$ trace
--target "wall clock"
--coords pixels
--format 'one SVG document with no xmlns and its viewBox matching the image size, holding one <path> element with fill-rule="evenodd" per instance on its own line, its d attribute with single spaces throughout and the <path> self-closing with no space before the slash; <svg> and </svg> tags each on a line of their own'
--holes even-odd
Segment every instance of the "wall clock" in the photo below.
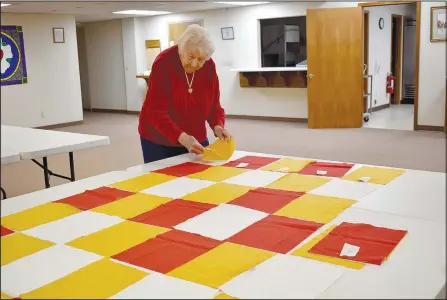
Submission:
<svg viewBox="0 0 447 300">
<path fill-rule="evenodd" d="M 381 18 L 379 20 L 379 28 L 382 29 L 384 28 L 384 20 L 385 19 Z"/>
</svg>

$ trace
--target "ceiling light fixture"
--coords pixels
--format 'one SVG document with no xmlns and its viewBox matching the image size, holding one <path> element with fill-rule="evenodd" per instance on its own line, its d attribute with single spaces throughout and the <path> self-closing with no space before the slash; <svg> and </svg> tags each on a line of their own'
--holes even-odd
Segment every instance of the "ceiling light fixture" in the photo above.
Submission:
<svg viewBox="0 0 447 300">
<path fill-rule="evenodd" d="M 116 14 L 133 15 L 138 15 L 151 16 L 158 15 L 169 14 L 172 12 L 160 11 L 156 11 L 138 10 L 125 10 L 123 11 L 117 11 L 112 13 Z"/>
<path fill-rule="evenodd" d="M 12 4 L 2 3 L 1 2 L 1 7 L 11 6 L 10 5 Z"/>
<path fill-rule="evenodd" d="M 213 2 L 215 3 L 222 4 L 237 5 L 242 6 L 253 5 L 266 4 L 271 2 Z"/>
</svg>

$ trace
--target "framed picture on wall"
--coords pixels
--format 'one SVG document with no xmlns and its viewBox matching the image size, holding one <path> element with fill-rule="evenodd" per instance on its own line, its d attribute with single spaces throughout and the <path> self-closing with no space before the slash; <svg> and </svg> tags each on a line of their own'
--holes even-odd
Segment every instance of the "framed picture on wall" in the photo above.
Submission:
<svg viewBox="0 0 447 300">
<path fill-rule="evenodd" d="M 222 39 L 225 40 L 234 40 L 234 32 L 233 27 L 224 27 L 226 28 L 221 28 Z"/>
<path fill-rule="evenodd" d="M 178 39 L 185 30 L 189 25 L 196 24 L 203 27 L 203 20 L 190 20 L 192 21 L 187 21 L 175 23 L 170 23 L 169 26 L 169 47 L 171 47 L 175 45 L 176 44 Z"/>
<path fill-rule="evenodd" d="M 446 16 L 447 6 L 439 6 L 437 7 L 431 7 L 430 26 L 430 40 L 431 42 L 435 42 L 446 41 L 447 39 L 447 25 Z"/>
<path fill-rule="evenodd" d="M 56 43 L 65 43 L 64 28 L 53 28 L 53 42 Z"/>
</svg>

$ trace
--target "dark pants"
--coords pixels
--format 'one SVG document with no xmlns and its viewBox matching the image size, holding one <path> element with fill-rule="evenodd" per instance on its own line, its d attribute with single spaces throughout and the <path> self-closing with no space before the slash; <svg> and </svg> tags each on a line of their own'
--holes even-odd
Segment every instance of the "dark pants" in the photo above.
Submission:
<svg viewBox="0 0 447 300">
<path fill-rule="evenodd" d="M 148 163 L 180 155 L 188 153 L 187 149 L 183 146 L 179 147 L 172 147 L 166 146 L 159 144 L 154 143 L 150 141 L 140 137 L 143 155 L 144 163 Z M 205 147 L 209 145 L 209 141 L 207 139 L 200 143 Z"/>
</svg>

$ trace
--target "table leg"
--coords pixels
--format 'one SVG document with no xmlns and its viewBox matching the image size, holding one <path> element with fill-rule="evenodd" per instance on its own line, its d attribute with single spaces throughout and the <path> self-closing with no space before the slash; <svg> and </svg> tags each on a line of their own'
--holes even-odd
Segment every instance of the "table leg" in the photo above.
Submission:
<svg viewBox="0 0 447 300">
<path fill-rule="evenodd" d="M 48 164 L 47 157 L 44 157 L 43 160 L 44 179 L 45 181 L 45 188 L 50 188 L 50 173 L 48 168 Z"/>
<path fill-rule="evenodd" d="M 1 192 L 2 196 L 2 199 L 6 199 L 7 198 L 6 191 L 2 188 L 0 187 Z"/>
<path fill-rule="evenodd" d="M 69 156 L 70 172 L 70 179 L 72 182 L 75 181 L 75 176 L 74 163 L 74 159 L 73 152 L 69 152 Z"/>
<path fill-rule="evenodd" d="M 43 157 L 43 164 L 34 159 L 32 159 L 33 162 L 39 166 L 44 170 L 45 188 L 50 188 L 50 176 L 55 176 L 64 179 L 72 181 L 72 182 L 75 181 L 74 161 L 74 157 L 73 152 L 69 152 L 70 175 L 70 177 L 65 176 L 52 172 L 48 167 L 48 162 L 47 157 Z"/>
</svg>

